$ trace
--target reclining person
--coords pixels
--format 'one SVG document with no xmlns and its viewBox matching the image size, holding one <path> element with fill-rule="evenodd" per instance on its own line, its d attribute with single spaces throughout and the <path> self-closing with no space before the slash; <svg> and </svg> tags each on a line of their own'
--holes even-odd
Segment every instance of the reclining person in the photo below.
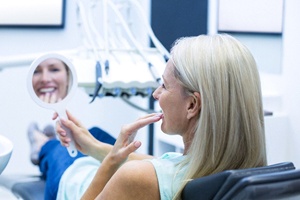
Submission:
<svg viewBox="0 0 300 200">
<path fill-rule="evenodd" d="M 42 171 L 46 176 L 46 184 L 45 199 L 148 199 L 155 200 L 180 199 L 182 190 L 186 183 L 190 180 L 230 169 L 237 169 L 257 167 L 266 165 L 266 154 L 264 130 L 264 121 L 259 74 L 254 58 L 248 49 L 233 37 L 225 34 L 205 35 L 181 38 L 176 41 L 171 51 L 171 57 L 167 63 L 163 76 L 163 84 L 156 89 L 153 96 L 158 102 L 163 112 L 150 114 L 138 119 L 134 122 L 123 126 L 114 145 L 107 144 L 96 139 L 72 114 L 68 112 L 68 119 L 57 122 L 56 131 L 62 145 L 67 147 L 70 141 L 60 123 L 69 128 L 72 132 L 77 149 L 87 156 L 80 157 L 73 162 L 67 151 L 58 145 L 50 148 L 45 148 L 51 140 L 46 142 L 39 153 L 39 161 Z M 147 155 L 134 153 L 142 144 L 134 139 L 139 129 L 161 120 L 161 129 L 165 134 L 182 136 L 184 147 L 183 153 L 168 152 L 157 158 Z M 57 176 L 55 171 L 60 171 L 60 165 L 64 165 L 62 176 Z M 58 118 L 56 113 L 52 119 Z M 58 153 L 65 150 L 65 154 Z M 47 167 L 43 168 L 45 161 Z M 53 152 L 57 152 L 54 157 Z"/>
</svg>

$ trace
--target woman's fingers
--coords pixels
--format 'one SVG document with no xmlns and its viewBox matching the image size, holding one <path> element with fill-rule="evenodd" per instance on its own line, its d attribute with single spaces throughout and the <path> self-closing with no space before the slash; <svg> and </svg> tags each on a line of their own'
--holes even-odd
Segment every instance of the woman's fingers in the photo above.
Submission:
<svg viewBox="0 0 300 200">
<path fill-rule="evenodd" d="M 67 109 L 66 111 L 67 115 L 69 120 L 70 120 L 76 125 L 80 127 L 84 127 L 83 126 L 80 121 L 75 118 Z"/>
<path fill-rule="evenodd" d="M 68 119 L 61 119 L 59 120 L 60 122 L 61 123 L 68 128 L 73 131 L 74 130 L 79 127 L 83 127 L 79 121 L 74 117 L 72 116 L 70 112 L 66 111 L 67 113 Z M 52 119 L 54 120 L 58 118 L 58 113 L 55 112 L 53 115 Z M 58 129 L 63 130 L 60 124 L 58 122 L 57 127 L 57 129 Z M 56 130 L 58 131 L 60 130 L 58 130 Z"/>
<path fill-rule="evenodd" d="M 131 132 L 133 133 L 142 128 L 145 126 L 158 121 L 161 119 L 163 114 L 161 113 L 153 113 L 140 118 L 136 121 L 124 127 L 125 131 L 130 133 Z"/>
<path fill-rule="evenodd" d="M 150 118 L 156 116 L 162 116 L 162 113 L 150 113 L 152 114 L 148 114 L 139 118 L 139 119 L 137 120 L 142 119 L 140 120 Z"/>
<path fill-rule="evenodd" d="M 112 151 L 110 152 L 110 156 L 113 156 L 115 161 L 121 165 L 127 159 L 130 154 L 134 152 L 141 146 L 141 142 L 139 141 L 136 141 L 132 142 L 126 146 L 118 148 L 116 144 L 114 146 Z"/>
<path fill-rule="evenodd" d="M 138 130 L 150 124 L 158 121 L 162 118 L 162 114 L 161 113 L 157 114 L 158 113 L 154 114 L 150 114 L 140 118 L 136 121 L 130 124 L 124 125 L 121 130 L 121 135 L 119 136 L 121 140 L 124 140 L 125 140 L 127 144 L 132 142 L 134 139 Z M 125 141 L 121 142 L 123 143 Z M 122 138 L 124 139 L 121 139 Z"/>
<path fill-rule="evenodd" d="M 61 123 L 60 121 L 56 121 L 56 132 L 58 133 L 63 137 L 67 136 L 66 131 L 62 128 Z"/>
<path fill-rule="evenodd" d="M 56 123 L 56 131 L 58 135 L 60 141 L 62 146 L 68 147 L 71 140 L 71 139 L 67 137 L 66 131 L 62 128 L 60 123 L 58 120 Z"/>
<path fill-rule="evenodd" d="M 60 123 L 60 121 L 56 121 L 56 131 L 59 135 L 59 137 L 66 137 L 67 135 L 66 131 L 63 129 Z"/>
<path fill-rule="evenodd" d="M 50 94 L 49 101 L 49 103 L 52 103 L 50 104 L 58 102 L 58 100 L 56 94 L 54 93 L 55 94 Z"/>
<path fill-rule="evenodd" d="M 128 155 L 133 152 L 137 150 L 141 145 L 142 143 L 139 141 L 135 141 L 131 143 L 128 145 L 128 148 L 126 148 L 126 154 Z"/>
<path fill-rule="evenodd" d="M 54 94 L 46 93 L 43 95 L 39 96 L 39 97 L 42 101 L 46 103 L 52 103 L 50 104 L 55 103 L 56 103 L 60 101 L 61 99 L 56 96 L 58 95 Z"/>
<path fill-rule="evenodd" d="M 44 96 L 44 97 L 43 101 L 47 103 L 50 103 L 50 97 L 49 93 L 46 93 Z"/>
<path fill-rule="evenodd" d="M 39 98 L 40 99 L 44 102 L 45 102 L 45 95 L 40 95 Z"/>
<path fill-rule="evenodd" d="M 52 120 L 54 120 L 58 118 L 58 114 L 59 113 L 55 112 L 52 117 Z"/>
<path fill-rule="evenodd" d="M 67 137 L 67 135 L 66 131 L 62 128 L 61 123 L 60 119 L 59 121 L 58 119 L 56 122 L 56 132 L 62 145 L 66 147 L 70 146 L 69 145 L 70 140 L 71 142 L 71 139 Z M 58 114 L 55 112 L 53 115 L 52 119 L 54 120 L 58 118 Z"/>
<path fill-rule="evenodd" d="M 143 127 L 147 125 L 158 121 L 162 118 L 162 114 L 161 113 L 157 114 L 153 113 L 155 114 L 150 114 L 140 118 L 136 121 L 130 124 L 124 125 L 121 130 L 121 133 L 118 138 L 116 142 L 112 151 L 115 155 L 119 155 L 121 160 L 119 161 L 123 162 L 124 158 L 125 160 L 129 154 L 135 151 L 141 146 L 141 142 L 139 141 L 134 141 L 135 136 L 138 130 Z"/>
<path fill-rule="evenodd" d="M 123 154 L 122 157 L 127 158 L 130 153 L 131 155 L 131 153 L 136 151 L 141 145 L 142 143 L 139 141 L 136 141 L 132 142 L 125 148 L 119 153 Z"/>
<path fill-rule="evenodd" d="M 66 111 L 68 119 L 74 123 L 76 125 L 80 127 L 83 127 L 80 122 L 80 121 L 75 118 L 67 109 Z M 52 117 L 52 120 L 54 120 L 58 118 L 59 117 L 57 112 L 55 112 Z"/>
</svg>

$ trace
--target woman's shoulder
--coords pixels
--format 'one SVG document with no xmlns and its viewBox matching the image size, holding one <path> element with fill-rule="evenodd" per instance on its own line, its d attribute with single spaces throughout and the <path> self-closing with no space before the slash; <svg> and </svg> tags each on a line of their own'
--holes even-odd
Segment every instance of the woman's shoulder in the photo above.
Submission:
<svg viewBox="0 0 300 200">
<path fill-rule="evenodd" d="M 127 176 L 132 176 L 133 178 L 137 176 L 142 174 L 147 175 L 148 173 L 151 174 L 151 173 L 155 175 L 155 170 L 153 166 L 150 162 L 143 160 L 134 160 L 132 161 L 127 162 L 118 170 L 125 172 L 126 172 Z M 148 179 L 144 180 L 147 181 Z"/>
<path fill-rule="evenodd" d="M 126 199 L 149 199 L 153 200 L 156 199 L 160 199 L 158 183 L 155 170 L 152 164 L 149 162 L 141 160 L 135 160 L 124 163 L 118 170 L 114 175 L 109 182 L 108 188 L 106 188 L 108 191 L 114 187 L 114 191 L 118 191 L 122 196 L 120 196 L 115 192 L 114 196 L 110 196 L 110 197 Z"/>
<path fill-rule="evenodd" d="M 145 187 L 147 188 L 152 187 L 150 188 L 154 188 L 158 190 L 156 173 L 154 168 L 152 164 L 149 162 L 141 160 L 133 160 L 135 161 L 131 161 L 127 162 L 118 170 L 121 175 L 122 173 L 122 177 L 126 179 L 123 180 L 130 180 L 132 186 L 136 186 L 139 187 L 148 185 L 150 187 Z M 156 188 L 151 186 L 156 185 Z"/>
</svg>

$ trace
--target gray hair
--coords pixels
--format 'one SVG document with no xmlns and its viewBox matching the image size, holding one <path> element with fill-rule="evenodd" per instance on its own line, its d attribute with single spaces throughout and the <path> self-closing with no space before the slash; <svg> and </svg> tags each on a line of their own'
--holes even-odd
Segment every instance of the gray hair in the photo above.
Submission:
<svg viewBox="0 0 300 200">
<path fill-rule="evenodd" d="M 172 60 L 175 67 L 175 76 L 186 90 L 200 93 L 201 101 L 201 109 L 197 125 L 185 160 L 181 164 L 187 167 L 185 177 L 181 190 L 189 180 L 223 171 L 229 169 L 235 169 L 256 167 L 266 165 L 266 155 L 264 129 L 264 122 L 262 101 L 259 75 L 255 61 L 252 55 L 248 49 L 236 39 L 226 34 L 211 35 L 213 36 L 202 35 L 195 37 L 189 37 L 181 38 L 175 42 L 171 52 Z M 180 190 L 174 199 L 180 199 Z"/>
</svg>

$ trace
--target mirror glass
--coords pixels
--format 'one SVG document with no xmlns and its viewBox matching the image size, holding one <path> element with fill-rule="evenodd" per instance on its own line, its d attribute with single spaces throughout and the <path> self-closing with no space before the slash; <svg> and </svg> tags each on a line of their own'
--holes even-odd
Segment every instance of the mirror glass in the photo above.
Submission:
<svg viewBox="0 0 300 200">
<path fill-rule="evenodd" d="M 72 63 L 64 56 L 60 54 L 52 53 L 43 55 L 34 60 L 31 65 L 29 71 L 27 81 L 28 90 L 31 97 L 36 103 L 42 107 L 53 110 L 59 114 L 59 118 L 67 119 L 66 110 L 67 102 L 71 99 L 74 94 L 77 87 L 77 78 L 75 69 Z M 68 148 L 69 154 L 73 157 L 77 155 L 77 151 L 75 147 L 74 143 L 70 143 L 70 145 Z M 64 127 L 66 131 L 70 138 L 72 139 L 71 131 Z"/>
<path fill-rule="evenodd" d="M 72 84 L 72 75 L 69 68 L 62 60 L 55 58 L 47 58 L 38 65 L 35 69 L 32 76 L 32 85 L 35 93 L 39 99 L 47 103 L 56 103 L 62 100 L 67 96 L 69 88 Z"/>
</svg>

